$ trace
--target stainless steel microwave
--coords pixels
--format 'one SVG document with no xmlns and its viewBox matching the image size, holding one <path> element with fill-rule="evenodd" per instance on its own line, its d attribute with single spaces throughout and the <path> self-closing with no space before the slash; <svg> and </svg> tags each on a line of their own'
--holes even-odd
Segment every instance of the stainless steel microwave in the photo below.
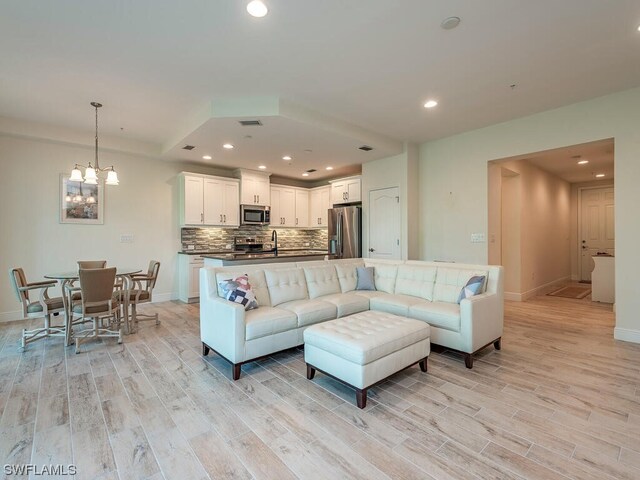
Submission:
<svg viewBox="0 0 640 480">
<path fill-rule="evenodd" d="M 268 206 L 240 205 L 241 213 L 240 217 L 242 225 L 268 225 L 270 222 L 270 207 Z"/>
</svg>

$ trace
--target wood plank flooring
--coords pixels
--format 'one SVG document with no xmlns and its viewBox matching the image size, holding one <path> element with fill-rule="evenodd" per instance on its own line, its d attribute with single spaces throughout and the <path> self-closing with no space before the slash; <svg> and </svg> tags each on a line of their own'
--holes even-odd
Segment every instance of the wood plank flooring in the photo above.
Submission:
<svg viewBox="0 0 640 480">
<path fill-rule="evenodd" d="M 524 303 L 507 302 L 502 352 L 489 347 L 480 354 L 472 371 L 465 368 L 460 356 L 447 352 L 431 354 L 428 374 L 416 367 L 396 375 L 371 391 L 366 410 L 355 408 L 353 390 L 319 373 L 313 381 L 306 380 L 302 350 L 298 349 L 243 366 L 242 379 L 231 382 L 229 364 L 213 354 L 203 359 L 200 350 L 198 306 L 169 302 L 151 305 L 145 310 L 160 312 L 161 326 L 144 325 L 119 346 L 112 339 L 86 344 L 85 352 L 77 355 L 57 338 L 30 345 L 24 355 L 17 351 L 22 323 L 0 324 L 0 457 L 4 464 L 75 464 L 78 479 L 287 479 L 292 478 L 433 479 L 640 479 L 640 346 L 612 340 L 614 320 L 610 307 L 581 300 L 541 296 Z"/>
</svg>

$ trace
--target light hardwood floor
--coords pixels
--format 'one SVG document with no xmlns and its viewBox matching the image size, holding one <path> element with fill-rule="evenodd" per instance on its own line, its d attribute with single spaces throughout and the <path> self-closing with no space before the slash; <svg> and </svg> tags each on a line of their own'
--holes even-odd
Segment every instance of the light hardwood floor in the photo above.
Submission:
<svg viewBox="0 0 640 480">
<path fill-rule="evenodd" d="M 229 365 L 214 355 L 202 358 L 197 307 L 168 302 L 147 307 L 160 313 L 162 326 L 144 325 L 121 346 L 112 341 L 87 343 L 85 352 L 77 355 L 57 338 L 31 345 L 24 355 L 17 352 L 20 324 L 0 324 L 0 457 L 4 464 L 77 464 L 79 479 L 126 479 L 287 478 L 544 479 L 640 479 L 640 346 L 612 340 L 612 308 L 584 301 L 542 296 L 524 303 L 507 302 L 503 351 L 486 348 L 469 371 L 460 358 L 446 352 L 431 354 L 426 375 L 415 366 L 372 390 L 364 412 L 354 406 L 354 391 L 318 373 L 313 381 L 306 380 L 302 351 L 295 350 L 244 366 L 240 381 L 231 382 Z"/>
</svg>

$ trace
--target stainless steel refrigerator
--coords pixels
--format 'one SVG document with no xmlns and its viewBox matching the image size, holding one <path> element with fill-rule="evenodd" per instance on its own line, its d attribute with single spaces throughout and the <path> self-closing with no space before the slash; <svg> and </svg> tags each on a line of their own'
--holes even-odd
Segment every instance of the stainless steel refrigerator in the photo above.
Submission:
<svg viewBox="0 0 640 480">
<path fill-rule="evenodd" d="M 328 250 L 330 258 L 362 258 L 361 211 L 361 206 L 347 206 L 329 209 L 328 214 Z"/>
</svg>

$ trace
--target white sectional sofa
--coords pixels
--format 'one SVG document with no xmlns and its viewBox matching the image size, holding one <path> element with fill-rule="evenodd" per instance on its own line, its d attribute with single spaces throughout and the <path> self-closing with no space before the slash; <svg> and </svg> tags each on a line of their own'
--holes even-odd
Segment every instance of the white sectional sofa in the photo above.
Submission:
<svg viewBox="0 0 640 480">
<path fill-rule="evenodd" d="M 424 321 L 431 325 L 431 343 L 464 353 L 467 368 L 472 368 L 474 353 L 492 343 L 499 350 L 503 327 L 503 268 L 497 266 L 415 261 L 387 261 L 363 259 L 350 259 L 214 268 L 200 269 L 200 328 L 204 355 L 213 350 L 233 364 L 233 379 L 240 378 L 240 365 L 269 354 L 303 344 L 303 331 L 311 325 L 368 310 L 382 311 Z M 243 306 L 226 300 L 218 282 L 247 273 L 260 308 L 245 311 Z M 470 277 L 476 275 L 486 275 L 486 280 L 482 293 L 457 303 L 459 293 Z M 358 266 L 374 266 L 376 292 L 356 290 Z"/>
</svg>

